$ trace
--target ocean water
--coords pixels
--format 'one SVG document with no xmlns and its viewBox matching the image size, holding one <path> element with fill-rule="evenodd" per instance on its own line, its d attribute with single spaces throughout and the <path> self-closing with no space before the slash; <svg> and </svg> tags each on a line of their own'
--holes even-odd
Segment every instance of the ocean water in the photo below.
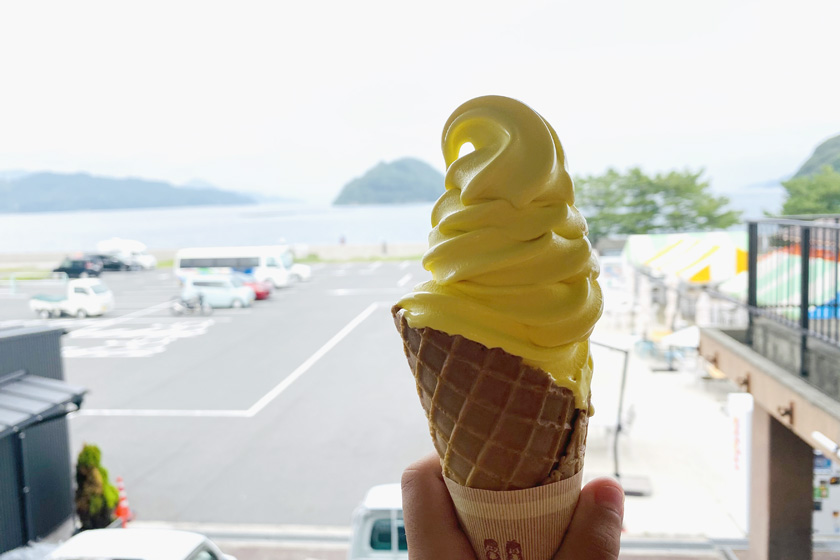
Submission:
<svg viewBox="0 0 840 560">
<path fill-rule="evenodd" d="M 114 237 L 139 240 L 154 249 L 171 249 L 198 246 L 255 245 L 283 243 L 319 245 L 344 243 L 351 244 L 406 243 L 425 243 L 429 232 L 432 203 L 382 206 L 319 206 L 298 203 L 231 206 L 16 214 L 0 214 L 0 253 L 92 251 L 98 241 Z"/>
</svg>

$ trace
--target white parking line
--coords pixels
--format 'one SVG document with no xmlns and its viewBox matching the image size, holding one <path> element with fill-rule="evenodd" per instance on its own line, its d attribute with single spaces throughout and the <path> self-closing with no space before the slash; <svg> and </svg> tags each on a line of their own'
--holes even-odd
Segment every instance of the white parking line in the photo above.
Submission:
<svg viewBox="0 0 840 560">
<path fill-rule="evenodd" d="M 248 409 L 248 413 L 252 416 L 258 413 L 285 390 L 350 333 L 379 307 L 379 303 L 372 303 L 351 321 L 288 376 L 258 401 Z"/>
<path fill-rule="evenodd" d="M 411 279 L 413 275 L 409 273 L 405 275 L 397 282 L 397 285 L 401 287 L 406 285 Z"/>
<path fill-rule="evenodd" d="M 281 394 L 357 327 L 383 303 L 376 302 L 371 304 L 352 320 L 278 384 L 246 410 L 197 410 L 133 409 L 83 409 L 71 414 L 71 416 L 135 417 L 193 417 L 216 418 L 250 418 L 256 415 Z"/>
<path fill-rule="evenodd" d="M 404 290 L 393 288 L 385 288 L 383 289 L 332 289 L 326 291 L 327 295 L 336 296 L 369 295 L 403 294 Z"/>
<path fill-rule="evenodd" d="M 115 318 L 104 319 L 100 319 L 93 323 L 74 331 L 76 333 L 84 332 L 86 330 L 94 330 L 111 327 L 118 324 L 129 321 L 133 318 L 148 315 L 162 308 L 167 308 L 171 306 L 171 301 L 165 301 L 139 310 L 124 314 Z"/>
<path fill-rule="evenodd" d="M 46 326 L 60 328 L 64 328 L 76 332 L 91 329 L 106 328 L 121 323 L 129 321 L 137 317 L 148 315 L 162 308 L 172 304 L 168 301 L 160 303 L 112 318 L 96 318 L 78 319 L 72 318 L 50 319 L 34 319 L 12 320 L 0 321 L 0 328 L 40 326 Z"/>
<path fill-rule="evenodd" d="M 403 261 L 399 266 L 400 269 L 403 270 L 409 266 L 411 265 L 410 261 Z"/>
</svg>

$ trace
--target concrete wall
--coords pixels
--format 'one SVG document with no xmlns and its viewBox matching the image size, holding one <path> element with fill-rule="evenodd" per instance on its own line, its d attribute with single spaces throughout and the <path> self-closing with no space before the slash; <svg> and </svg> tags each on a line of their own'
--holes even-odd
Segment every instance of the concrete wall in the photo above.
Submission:
<svg viewBox="0 0 840 560">
<path fill-rule="evenodd" d="M 789 371 L 797 373 L 800 371 L 801 349 L 801 338 L 798 331 L 766 319 L 758 318 L 754 324 L 753 339 L 753 350 Z M 840 348 L 809 337 L 808 342 L 808 381 L 831 397 L 840 400 Z"/>
</svg>

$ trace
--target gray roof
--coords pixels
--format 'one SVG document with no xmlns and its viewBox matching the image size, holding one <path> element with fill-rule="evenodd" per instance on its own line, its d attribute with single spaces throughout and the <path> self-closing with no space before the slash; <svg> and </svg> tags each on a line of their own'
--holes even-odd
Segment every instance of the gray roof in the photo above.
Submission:
<svg viewBox="0 0 840 560">
<path fill-rule="evenodd" d="M 86 389 L 59 381 L 19 371 L 0 378 L 0 438 L 6 437 L 16 431 L 49 419 L 66 414 L 70 403 L 80 407 Z"/>
</svg>

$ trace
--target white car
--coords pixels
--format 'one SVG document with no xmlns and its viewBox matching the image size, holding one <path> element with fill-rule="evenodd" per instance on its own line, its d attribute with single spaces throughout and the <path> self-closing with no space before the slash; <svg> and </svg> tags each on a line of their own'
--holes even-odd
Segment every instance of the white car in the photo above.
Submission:
<svg viewBox="0 0 840 560">
<path fill-rule="evenodd" d="M 137 560 L 237 560 L 232 556 L 222 553 L 220 549 L 205 536 L 192 532 L 162 529 L 100 529 L 85 531 L 74 536 L 61 545 L 48 556 L 47 560 L 127 559 Z"/>
<path fill-rule="evenodd" d="M 148 253 L 146 245 L 139 241 L 119 238 L 112 238 L 112 239 L 101 241 L 97 244 L 97 251 L 101 253 L 112 255 L 119 258 L 133 267 L 145 270 L 151 270 L 157 267 L 157 260 L 155 256 Z"/>
<path fill-rule="evenodd" d="M 300 263 L 294 263 L 288 268 L 290 277 L 298 281 L 304 282 L 311 280 L 311 267 L 307 265 Z"/>
<path fill-rule="evenodd" d="M 373 486 L 367 493 L 363 501 L 352 514 L 352 536 L 347 560 L 381 560 L 408 559 L 408 555 L 403 516 L 400 483 Z"/>
</svg>

